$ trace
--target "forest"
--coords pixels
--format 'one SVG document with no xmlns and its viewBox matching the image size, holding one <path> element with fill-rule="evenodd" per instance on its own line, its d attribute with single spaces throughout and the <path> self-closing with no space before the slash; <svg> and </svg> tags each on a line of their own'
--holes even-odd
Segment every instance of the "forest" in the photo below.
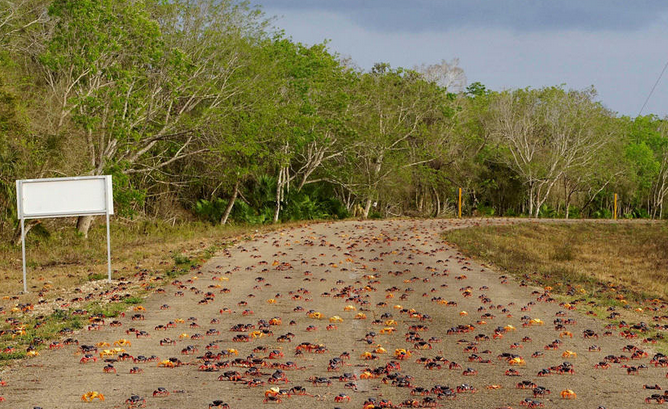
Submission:
<svg viewBox="0 0 668 409">
<path fill-rule="evenodd" d="M 367 71 L 329 49 L 326 42 L 309 46 L 291 40 L 261 10 L 236 0 L 0 0 L 0 223 L 4 237 L 14 232 L 16 221 L 15 179 L 112 174 L 117 214 L 126 219 L 147 217 L 176 222 L 201 219 L 215 224 L 238 223 L 258 224 L 323 218 L 444 217 L 455 215 L 459 187 L 463 190 L 464 215 L 575 218 L 612 218 L 614 193 L 618 195 L 619 218 L 667 218 L 664 206 L 668 192 L 668 121 L 653 115 L 626 117 L 607 109 L 594 88 L 570 89 L 563 85 L 539 88 L 492 90 L 480 83 L 461 84 L 463 73 L 454 61 L 399 69 L 381 61 Z M 80 233 L 86 236 L 92 218 L 83 216 L 76 222 Z"/>
</svg>

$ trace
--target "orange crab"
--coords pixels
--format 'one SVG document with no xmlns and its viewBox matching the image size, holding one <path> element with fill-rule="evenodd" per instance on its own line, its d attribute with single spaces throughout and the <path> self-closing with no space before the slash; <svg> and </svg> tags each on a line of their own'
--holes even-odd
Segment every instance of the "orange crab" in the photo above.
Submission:
<svg viewBox="0 0 668 409">
<path fill-rule="evenodd" d="M 121 347 L 127 347 L 131 346 L 131 342 L 129 340 L 125 339 L 120 339 L 114 342 L 114 346 Z"/>
<path fill-rule="evenodd" d="M 575 358 L 577 357 L 577 353 L 573 351 L 567 350 L 562 353 L 562 357 L 565 358 Z"/>
<path fill-rule="evenodd" d="M 261 331 L 253 331 L 249 333 L 249 336 L 253 339 L 262 338 L 265 334 Z"/>
<path fill-rule="evenodd" d="M 374 379 L 378 377 L 379 376 L 369 371 L 365 371 L 360 374 L 360 379 Z"/>
<path fill-rule="evenodd" d="M 343 322 L 343 319 L 339 316 L 336 315 L 331 317 L 330 316 L 329 321 L 332 323 L 338 323 Z"/>
<path fill-rule="evenodd" d="M 575 392 L 569 389 L 568 389 L 561 391 L 561 393 L 560 394 L 563 399 L 576 399 L 576 397 L 577 397 Z"/>
<path fill-rule="evenodd" d="M 104 395 L 98 392 L 94 391 L 91 391 L 86 393 L 81 396 L 81 400 L 85 402 L 91 402 L 95 399 L 97 399 L 101 401 L 105 401 Z"/>
<path fill-rule="evenodd" d="M 158 367 L 171 368 L 173 368 L 177 366 L 176 363 L 170 360 L 164 360 L 158 363 Z"/>
</svg>

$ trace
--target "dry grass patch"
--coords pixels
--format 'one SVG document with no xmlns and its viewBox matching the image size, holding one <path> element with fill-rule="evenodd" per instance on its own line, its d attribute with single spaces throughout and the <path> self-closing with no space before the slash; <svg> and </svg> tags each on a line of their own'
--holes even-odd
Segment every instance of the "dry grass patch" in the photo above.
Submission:
<svg viewBox="0 0 668 409">
<path fill-rule="evenodd" d="M 18 296 L 22 289 L 21 248 L 7 241 L 0 243 L 0 295 L 3 299 L 2 306 L 13 305 L 17 302 L 28 303 L 38 301 L 40 292 L 46 299 L 62 296 L 76 287 L 98 280 L 105 280 L 107 276 L 106 251 L 106 231 L 103 223 L 98 223 L 91 229 L 88 240 L 78 234 L 71 223 L 61 220 L 45 221 L 46 230 L 31 232 L 26 241 L 29 295 Z M 148 271 L 152 274 L 168 273 L 176 268 L 183 268 L 202 263 L 231 242 L 250 238 L 253 234 L 298 225 L 298 223 L 261 226 L 215 226 L 205 223 L 188 223 L 173 225 L 156 220 L 141 220 L 132 222 L 112 221 L 111 237 L 113 280 L 128 280 L 141 270 Z"/>
<path fill-rule="evenodd" d="M 576 294 L 608 294 L 617 297 L 621 292 L 625 298 L 641 300 L 656 297 L 668 300 L 668 224 L 662 222 L 652 223 L 588 223 L 540 224 L 527 222 L 511 225 L 464 229 L 447 232 L 446 239 L 460 247 L 465 254 L 483 259 L 504 270 L 544 286 L 551 286 L 558 292 Z"/>
</svg>

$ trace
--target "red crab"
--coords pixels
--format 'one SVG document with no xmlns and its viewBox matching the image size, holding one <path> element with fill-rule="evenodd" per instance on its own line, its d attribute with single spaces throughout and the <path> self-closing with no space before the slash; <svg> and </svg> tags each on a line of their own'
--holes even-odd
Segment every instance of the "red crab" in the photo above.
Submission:
<svg viewBox="0 0 668 409">
<path fill-rule="evenodd" d="M 170 393 L 169 392 L 166 388 L 162 387 L 158 387 L 153 393 L 154 398 L 155 397 L 163 396 L 169 396 Z"/>
</svg>

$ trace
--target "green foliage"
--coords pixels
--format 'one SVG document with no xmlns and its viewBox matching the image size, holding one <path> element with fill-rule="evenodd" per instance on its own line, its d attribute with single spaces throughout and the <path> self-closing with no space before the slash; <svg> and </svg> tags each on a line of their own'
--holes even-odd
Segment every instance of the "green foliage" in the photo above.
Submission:
<svg viewBox="0 0 668 409">
<path fill-rule="evenodd" d="M 348 212 L 341 202 L 333 196 L 332 190 L 322 186 L 309 185 L 300 191 L 291 191 L 284 204 L 284 210 L 281 216 L 281 221 L 315 220 L 332 218 L 341 219 L 348 217 Z M 250 224 L 263 224 L 271 222 L 275 205 L 273 187 L 275 179 L 264 175 L 258 185 L 244 196 L 253 206 L 249 205 L 246 201 L 236 201 L 231 212 L 231 218 L 235 223 Z M 217 198 L 212 200 L 201 199 L 196 204 L 194 210 L 196 214 L 214 224 L 219 222 L 228 204 L 227 200 Z"/>
<path fill-rule="evenodd" d="M 552 217 L 577 217 L 611 217 L 613 193 L 619 194 L 619 214 L 628 217 L 666 217 L 663 207 L 668 197 L 668 122 L 652 115 L 635 118 L 620 117 L 604 108 L 593 88 L 572 90 L 560 85 L 495 92 L 477 81 L 458 94 L 449 91 L 429 74 L 378 63 L 367 72 L 350 66 L 325 43 L 302 45 L 271 28 L 271 20 L 247 2 L 234 0 L 36 0 L 19 7 L 4 30 L 16 28 L 40 15 L 48 20 L 4 36 L 0 56 L 0 224 L 7 240 L 15 226 L 15 179 L 105 173 L 114 176 L 114 201 L 120 217 L 157 216 L 172 223 L 197 218 L 213 224 L 219 224 L 229 202 L 234 197 L 229 222 L 241 224 L 264 224 L 281 221 L 346 218 L 351 211 L 355 216 L 384 217 L 389 215 L 448 216 L 455 213 L 458 187 L 464 189 L 464 214 Z M 49 240 L 36 228 L 30 234 L 46 246 Z M 528 145 L 521 153 L 513 138 L 519 134 Z"/>
<path fill-rule="evenodd" d="M 188 266 L 192 265 L 192 261 L 187 255 L 179 253 L 175 253 L 172 255 L 172 259 L 173 259 L 176 266 L 179 267 Z"/>
<path fill-rule="evenodd" d="M 211 200 L 201 199 L 195 204 L 194 211 L 197 215 L 208 221 L 213 224 L 219 222 L 227 206 L 228 202 L 229 201 L 218 198 Z"/>
<path fill-rule="evenodd" d="M 135 297 L 128 297 L 124 299 L 123 300 L 124 303 L 130 305 L 136 305 L 140 304 L 144 302 L 144 299 L 141 297 L 133 296 Z"/>
<path fill-rule="evenodd" d="M 107 275 L 103 273 L 92 273 L 87 276 L 88 281 L 94 281 L 103 280 L 107 278 Z"/>
<path fill-rule="evenodd" d="M 310 185 L 298 192 L 292 192 L 288 198 L 282 217 L 283 221 L 313 220 L 328 219 L 343 219 L 348 217 L 348 213 L 342 203 L 332 195 L 332 190 L 325 187 Z"/>
<path fill-rule="evenodd" d="M 557 214 L 556 209 L 555 209 L 551 206 L 547 204 L 543 204 L 540 208 L 539 213 L 539 217 L 544 218 L 556 218 Z"/>
<path fill-rule="evenodd" d="M 144 204 L 146 199 L 146 189 L 137 187 L 135 181 L 122 171 L 121 166 L 113 165 L 104 173 L 112 175 L 114 203 L 114 208 L 121 216 L 131 217 L 135 216 Z"/>
<path fill-rule="evenodd" d="M 479 204 L 476 209 L 478 215 L 480 216 L 491 217 L 495 216 L 496 212 L 495 208 L 494 207 L 482 205 L 483 204 Z"/>
</svg>

